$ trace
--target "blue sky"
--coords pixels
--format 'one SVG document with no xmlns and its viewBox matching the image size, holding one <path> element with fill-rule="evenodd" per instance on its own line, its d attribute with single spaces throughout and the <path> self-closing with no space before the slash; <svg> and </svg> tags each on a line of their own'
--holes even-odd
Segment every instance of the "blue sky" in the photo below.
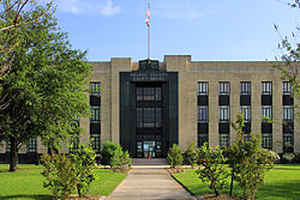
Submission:
<svg viewBox="0 0 300 200">
<path fill-rule="evenodd" d="M 152 27 L 151 58 L 162 60 L 164 55 L 192 55 L 193 61 L 216 60 L 243 60 L 274 60 L 274 57 L 280 55 L 277 45 L 280 40 L 279 34 L 274 31 L 273 24 L 279 24 L 281 35 L 289 35 L 300 22 L 300 8 L 294 9 L 287 7 L 288 0 L 219 0 L 213 1 L 205 0 L 151 0 L 151 21 Z M 130 57 L 135 61 L 147 58 L 147 31 L 145 23 L 146 0 L 54 0 L 57 5 L 56 16 L 63 31 L 69 33 L 69 39 L 74 48 L 87 50 L 87 57 L 89 61 L 109 61 L 111 57 Z"/>
</svg>

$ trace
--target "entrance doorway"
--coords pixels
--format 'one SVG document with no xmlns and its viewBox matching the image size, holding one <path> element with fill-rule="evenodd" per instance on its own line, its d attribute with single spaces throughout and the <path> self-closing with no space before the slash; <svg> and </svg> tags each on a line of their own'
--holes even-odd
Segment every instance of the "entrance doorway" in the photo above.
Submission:
<svg viewBox="0 0 300 200">
<path fill-rule="evenodd" d="M 138 141 L 137 144 L 137 157 L 140 158 L 148 158 L 146 159 L 155 158 L 161 158 L 162 156 L 161 142 L 159 141 Z"/>
</svg>

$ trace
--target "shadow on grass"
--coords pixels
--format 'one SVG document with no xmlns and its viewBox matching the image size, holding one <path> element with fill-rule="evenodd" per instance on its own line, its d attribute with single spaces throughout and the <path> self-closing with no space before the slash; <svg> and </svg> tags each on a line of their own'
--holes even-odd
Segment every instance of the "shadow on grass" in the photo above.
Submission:
<svg viewBox="0 0 300 200">
<path fill-rule="evenodd" d="M 26 199 L 41 200 L 51 200 L 52 198 L 52 196 L 48 195 L 29 195 L 23 194 L 25 195 L 19 194 L 21 195 L 16 195 L 0 196 L 0 199 L 3 200 L 7 200 L 20 199 L 24 199 L 22 198 Z"/>
<path fill-rule="evenodd" d="M 300 181 L 288 181 L 286 182 L 270 184 L 264 184 L 263 186 L 259 187 L 258 191 L 259 191 L 257 195 L 258 199 L 276 199 L 276 197 L 281 199 L 292 200 L 299 200 L 300 198 L 300 189 L 299 191 L 300 185 Z"/>
</svg>

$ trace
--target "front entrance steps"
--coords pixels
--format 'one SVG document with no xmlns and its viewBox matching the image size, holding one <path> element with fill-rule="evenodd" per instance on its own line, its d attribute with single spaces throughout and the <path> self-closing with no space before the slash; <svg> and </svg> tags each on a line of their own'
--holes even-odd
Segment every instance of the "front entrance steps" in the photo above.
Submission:
<svg viewBox="0 0 300 200">
<path fill-rule="evenodd" d="M 168 162 L 167 159 L 161 158 L 144 159 L 138 158 L 133 158 L 132 161 L 132 168 L 169 168 Z"/>
</svg>

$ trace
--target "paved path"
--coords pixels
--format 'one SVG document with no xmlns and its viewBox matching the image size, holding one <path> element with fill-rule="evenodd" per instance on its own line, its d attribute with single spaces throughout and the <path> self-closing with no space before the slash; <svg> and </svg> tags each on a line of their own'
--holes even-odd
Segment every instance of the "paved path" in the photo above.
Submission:
<svg viewBox="0 0 300 200">
<path fill-rule="evenodd" d="M 166 169 L 151 169 L 132 169 L 127 177 L 113 192 L 108 198 L 110 200 L 192 200 L 197 199 L 190 195 L 183 187 L 170 177 Z"/>
</svg>

